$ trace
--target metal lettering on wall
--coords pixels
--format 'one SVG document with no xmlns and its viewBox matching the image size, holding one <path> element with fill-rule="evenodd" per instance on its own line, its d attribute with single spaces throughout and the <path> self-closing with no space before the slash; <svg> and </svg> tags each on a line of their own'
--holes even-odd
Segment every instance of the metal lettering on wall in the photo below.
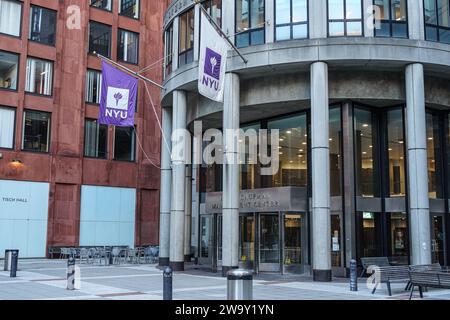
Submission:
<svg viewBox="0 0 450 320">
<path fill-rule="evenodd" d="M 192 0 L 179 0 L 172 3 L 172 4 L 167 10 L 164 16 L 164 28 L 165 30 L 167 26 L 173 19 L 175 17 L 185 10 L 189 7 L 194 5 L 194 1 Z"/>
</svg>

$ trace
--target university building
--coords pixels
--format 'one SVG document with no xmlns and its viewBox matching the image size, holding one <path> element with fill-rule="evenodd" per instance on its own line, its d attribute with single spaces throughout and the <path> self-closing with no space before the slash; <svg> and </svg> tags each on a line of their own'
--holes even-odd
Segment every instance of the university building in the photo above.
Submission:
<svg viewBox="0 0 450 320">
<path fill-rule="evenodd" d="M 97 123 L 101 90 L 101 60 L 92 53 L 97 52 L 137 72 L 161 59 L 163 52 L 163 44 L 160 30 L 165 1 L 123 0 L 88 1 L 84 0 L 59 1 L 55 0 L 0 0 L 0 258 L 6 249 L 20 249 L 21 258 L 39 258 L 47 256 L 50 247 L 75 246 L 158 245 L 160 130 L 143 84 L 139 84 L 135 128 L 104 126 Z M 158 82 L 162 81 L 162 64 L 144 71 L 144 75 Z M 159 89 L 150 88 L 155 101 L 159 98 Z"/>
<path fill-rule="evenodd" d="M 222 165 L 193 165 L 171 160 L 167 148 L 162 148 L 160 242 L 160 265 L 170 264 L 177 270 L 184 269 L 184 262 L 193 254 L 199 264 L 224 274 L 231 268 L 246 267 L 258 272 L 301 273 L 312 274 L 317 281 L 330 281 L 332 276 L 346 276 L 352 259 L 385 256 L 394 264 L 425 264 L 437 262 L 447 266 L 450 261 L 450 151 L 450 0 L 209 0 L 205 1 L 173 0 L 164 15 L 165 67 L 162 101 L 165 134 L 169 141 L 172 130 L 186 128 L 193 132 L 194 121 L 202 121 L 203 128 L 280 130 L 280 170 L 273 176 L 261 176 L 262 164 Z M 246 58 L 247 64 L 230 48 L 227 61 L 224 102 L 216 103 L 199 95 L 197 88 L 201 25 L 200 16 L 201 4 Z M 236 148 L 224 152 L 237 153 Z"/>
</svg>

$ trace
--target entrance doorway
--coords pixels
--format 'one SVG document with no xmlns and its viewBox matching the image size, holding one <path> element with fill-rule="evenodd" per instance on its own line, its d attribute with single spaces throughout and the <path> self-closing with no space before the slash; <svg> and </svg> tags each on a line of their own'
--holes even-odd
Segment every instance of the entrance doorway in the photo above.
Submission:
<svg viewBox="0 0 450 320">
<path fill-rule="evenodd" d="M 280 263 L 281 249 L 280 238 L 280 220 L 278 214 L 260 214 L 259 217 L 259 271 L 274 272 L 280 272 Z"/>
<path fill-rule="evenodd" d="M 343 266 L 343 245 L 342 241 L 343 239 L 342 235 L 343 225 L 342 213 L 338 212 L 332 212 L 331 217 L 331 260 L 333 275 L 336 276 L 345 276 L 345 270 Z"/>
<path fill-rule="evenodd" d="M 432 263 L 440 263 L 441 265 L 445 265 L 446 258 L 445 255 L 445 218 L 443 214 L 431 214 L 431 234 L 432 256 Z"/>
<path fill-rule="evenodd" d="M 304 229 L 303 231 L 304 223 L 301 214 L 284 214 L 283 235 L 284 240 L 283 259 L 283 272 L 294 273 L 299 273 L 303 272 L 302 266 L 304 263 L 303 255 L 303 251 L 304 245 L 302 244 Z"/>
</svg>

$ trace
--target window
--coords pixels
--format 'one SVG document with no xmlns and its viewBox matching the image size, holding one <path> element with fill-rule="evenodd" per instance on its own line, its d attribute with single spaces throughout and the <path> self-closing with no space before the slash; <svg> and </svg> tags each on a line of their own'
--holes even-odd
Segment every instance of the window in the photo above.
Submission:
<svg viewBox="0 0 450 320">
<path fill-rule="evenodd" d="M 118 59 L 129 63 L 138 64 L 139 40 L 139 34 L 132 32 L 119 29 L 118 50 Z"/>
<path fill-rule="evenodd" d="M 341 111 L 341 107 L 330 107 L 329 122 L 329 129 L 330 167 L 330 176 L 331 196 L 340 196 L 342 193 L 342 155 L 341 150 L 342 138 L 342 130 Z"/>
<path fill-rule="evenodd" d="M 2 51 L 0 51 L 0 88 L 4 89 L 17 90 L 18 74 L 19 55 Z"/>
<path fill-rule="evenodd" d="M 85 120 L 85 141 L 84 156 L 87 157 L 106 159 L 107 155 L 107 147 L 108 125 L 99 125 L 97 120 Z"/>
<path fill-rule="evenodd" d="M 171 24 L 167 29 L 165 33 L 165 76 L 169 75 L 172 71 L 173 65 L 172 66 L 173 60 L 173 24 Z"/>
<path fill-rule="evenodd" d="M 443 198 L 442 177 L 443 172 L 441 168 L 442 164 L 441 160 L 442 154 L 441 146 L 440 129 L 439 121 L 440 119 L 439 115 L 427 112 L 426 119 L 427 123 L 426 125 L 427 133 L 428 175 L 429 197 L 433 199 L 439 198 Z"/>
<path fill-rule="evenodd" d="M 407 18 L 407 0 L 374 0 L 374 6 L 379 8 L 380 13 L 379 17 L 375 16 L 377 27 L 379 24 L 379 28 L 375 28 L 375 37 L 391 37 L 406 38 L 408 37 Z"/>
<path fill-rule="evenodd" d="M 361 0 L 328 0 L 328 33 L 330 37 L 347 36 L 363 36 L 362 10 L 362 5 Z"/>
<path fill-rule="evenodd" d="M 389 193 L 390 197 L 402 196 L 406 196 L 405 157 L 404 130 L 403 113 L 402 109 L 395 109 L 387 112 L 387 137 L 389 174 Z"/>
<path fill-rule="evenodd" d="M 387 213 L 387 232 L 389 232 L 388 237 L 388 256 L 391 262 L 396 265 L 408 264 L 409 248 L 409 242 L 408 221 L 406 213 Z"/>
<path fill-rule="evenodd" d="M 26 82 L 25 91 L 31 93 L 52 96 L 53 67 L 53 62 L 32 58 L 27 58 Z"/>
<path fill-rule="evenodd" d="M 179 21 L 179 65 L 180 67 L 193 61 L 194 32 L 194 11 L 195 10 L 191 9 L 180 16 Z"/>
<path fill-rule="evenodd" d="M 100 104 L 101 93 L 102 81 L 102 74 L 100 71 L 92 70 L 88 70 L 86 76 L 86 102 L 96 104 Z"/>
<path fill-rule="evenodd" d="M 0 33 L 11 35 L 16 37 L 20 37 L 21 27 L 22 4 L 20 2 L 12 0 L 0 0 Z"/>
<path fill-rule="evenodd" d="M 219 27 L 223 26 L 222 25 L 222 0 L 207 0 L 202 3 L 202 4 L 211 17 L 212 17 Z"/>
<path fill-rule="evenodd" d="M 357 245 L 358 249 L 357 249 L 359 258 L 366 257 L 379 257 L 383 255 L 383 245 L 382 228 L 383 230 L 382 214 L 373 212 L 357 212 L 357 219 L 358 223 L 357 232 L 357 239 L 358 237 Z"/>
<path fill-rule="evenodd" d="M 91 6 L 94 7 L 102 9 L 109 11 L 113 10 L 112 9 L 112 0 L 91 0 Z"/>
<path fill-rule="evenodd" d="M 238 48 L 247 46 L 263 44 L 265 41 L 265 0 L 236 0 L 236 34 L 235 43 Z"/>
<path fill-rule="evenodd" d="M 252 189 L 257 189 L 261 187 L 260 178 L 260 166 L 258 163 L 258 153 L 256 140 L 258 139 L 261 127 L 259 123 L 252 125 L 248 125 L 241 128 L 243 132 L 244 136 L 242 137 L 242 141 L 240 145 L 242 158 L 240 167 L 241 173 L 241 181 L 240 179 L 241 190 Z"/>
<path fill-rule="evenodd" d="M 308 0 L 275 0 L 275 37 L 276 41 L 295 39 L 303 39 L 308 38 Z"/>
<path fill-rule="evenodd" d="M 446 43 L 450 43 L 450 0 L 424 0 L 424 10 L 425 28 L 426 40 L 437 41 Z"/>
<path fill-rule="evenodd" d="M 356 183 L 356 192 L 357 196 L 366 197 L 375 197 L 379 196 L 378 188 L 377 151 L 377 143 L 376 116 L 371 111 L 355 108 L 354 111 L 354 136 Z"/>
<path fill-rule="evenodd" d="M 135 131 L 133 127 L 115 127 L 114 152 L 114 160 L 135 162 Z"/>
<path fill-rule="evenodd" d="M 14 135 L 15 129 L 14 131 L 15 121 L 15 109 L 3 107 L 0 107 L 0 148 L 13 149 L 14 141 Z"/>
<path fill-rule="evenodd" d="M 121 15 L 136 19 L 139 19 L 139 9 L 140 11 L 139 4 L 139 0 L 120 0 L 119 13 Z"/>
<path fill-rule="evenodd" d="M 91 21 L 89 25 L 90 30 L 89 37 L 89 52 L 91 53 L 96 52 L 104 56 L 109 57 L 111 56 L 111 26 Z"/>
<path fill-rule="evenodd" d="M 55 45 L 56 37 L 56 25 L 57 15 L 56 11 L 51 10 L 35 6 L 31 6 L 30 16 L 29 39 L 37 42 L 53 46 Z"/>
<path fill-rule="evenodd" d="M 43 152 L 49 152 L 50 140 L 50 131 L 51 115 L 50 113 L 35 111 L 25 110 L 24 112 L 23 135 L 22 148 L 24 151 Z"/>
</svg>

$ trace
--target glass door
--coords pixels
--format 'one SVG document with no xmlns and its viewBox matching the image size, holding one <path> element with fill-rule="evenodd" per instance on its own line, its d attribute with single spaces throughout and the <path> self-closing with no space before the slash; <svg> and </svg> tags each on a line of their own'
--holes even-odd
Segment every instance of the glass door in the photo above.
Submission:
<svg viewBox="0 0 450 320">
<path fill-rule="evenodd" d="M 440 263 L 441 265 L 445 265 L 445 219 L 443 214 L 431 214 L 431 233 L 432 255 L 432 263 Z"/>
<path fill-rule="evenodd" d="M 284 218 L 283 227 L 283 238 L 284 242 L 283 247 L 283 272 L 301 273 L 302 271 L 303 258 L 302 257 L 303 253 L 302 248 L 302 234 L 303 222 L 302 215 L 298 214 L 285 214 L 283 218 Z"/>
<path fill-rule="evenodd" d="M 280 272 L 280 258 L 281 254 L 280 247 L 280 223 L 278 214 L 260 214 L 259 219 L 259 271 L 276 272 Z"/>
<path fill-rule="evenodd" d="M 332 213 L 331 216 L 331 255 L 332 267 L 336 274 L 338 268 L 339 269 L 343 267 L 342 261 L 343 263 L 343 257 L 342 234 L 342 213 L 336 214 Z"/>
<path fill-rule="evenodd" d="M 240 215 L 240 242 L 239 254 L 240 266 L 245 269 L 254 269 L 255 255 L 255 219 L 254 215 Z"/>
<path fill-rule="evenodd" d="M 199 264 L 212 267 L 210 268 L 214 270 L 214 215 L 202 215 L 200 219 L 200 229 Z"/>
</svg>

